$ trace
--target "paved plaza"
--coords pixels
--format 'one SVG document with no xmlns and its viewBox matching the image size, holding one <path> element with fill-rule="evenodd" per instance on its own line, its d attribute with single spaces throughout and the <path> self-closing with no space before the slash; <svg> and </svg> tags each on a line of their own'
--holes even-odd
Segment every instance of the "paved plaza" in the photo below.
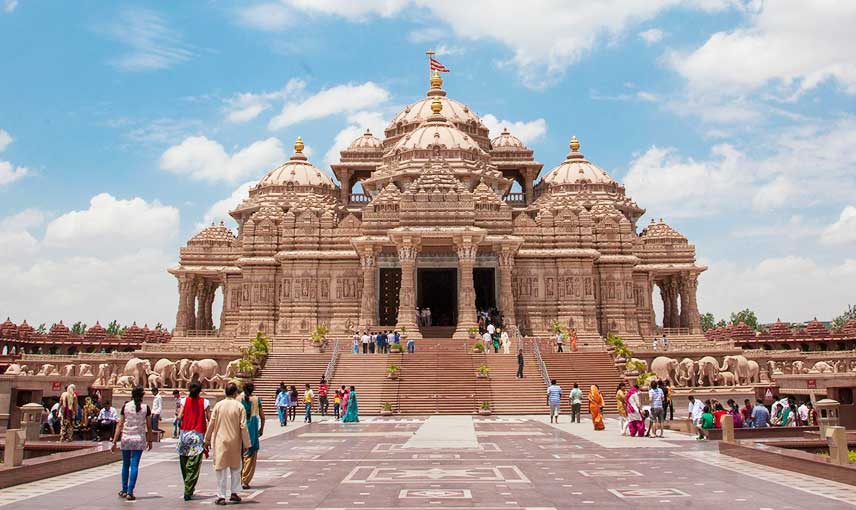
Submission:
<svg viewBox="0 0 856 510">
<path fill-rule="evenodd" d="M 413 508 L 554 509 L 577 507 L 612 508 L 676 508 L 805 509 L 840 509 L 856 505 L 856 497 L 851 486 L 760 466 L 719 455 L 715 442 L 699 442 L 687 436 L 668 432 L 666 439 L 618 437 L 616 420 L 607 419 L 607 431 L 595 432 L 588 422 L 550 425 L 546 417 L 495 417 L 435 416 L 428 418 L 367 418 L 357 425 L 325 421 L 281 427 L 269 420 L 253 487 L 241 494 L 248 508 L 353 509 Z M 18 509 L 65 509 L 214 507 L 215 479 L 211 463 L 206 461 L 195 500 L 185 503 L 181 498 L 182 483 L 173 443 L 167 442 L 144 454 L 134 503 L 121 500 L 115 495 L 120 488 L 118 463 L 0 491 L 0 506 Z"/>
</svg>

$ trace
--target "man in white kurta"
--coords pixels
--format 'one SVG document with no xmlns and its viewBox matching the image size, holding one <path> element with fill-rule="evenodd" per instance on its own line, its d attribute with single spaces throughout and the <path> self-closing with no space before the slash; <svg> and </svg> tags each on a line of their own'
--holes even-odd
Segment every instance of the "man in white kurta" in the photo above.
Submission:
<svg viewBox="0 0 856 510">
<path fill-rule="evenodd" d="M 246 422 L 246 412 L 242 404 L 236 400 L 238 389 L 234 383 L 229 383 L 225 389 L 226 398 L 214 406 L 205 436 L 204 443 L 207 448 L 213 447 L 213 461 L 218 484 L 218 499 L 215 503 L 223 506 L 227 497 L 234 502 L 239 502 L 240 498 L 237 493 L 241 484 L 242 451 L 251 445 Z M 228 485 L 227 475 L 230 479 Z"/>
</svg>

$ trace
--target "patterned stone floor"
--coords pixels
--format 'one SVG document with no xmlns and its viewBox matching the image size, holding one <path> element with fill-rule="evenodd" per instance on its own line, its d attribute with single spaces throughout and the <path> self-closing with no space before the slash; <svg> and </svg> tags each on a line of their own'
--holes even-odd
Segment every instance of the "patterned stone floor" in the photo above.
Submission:
<svg viewBox="0 0 856 510">
<path fill-rule="evenodd" d="M 368 418 L 361 423 L 345 425 L 329 421 L 281 428 L 270 422 L 252 490 L 241 493 L 249 508 L 314 508 L 332 510 L 404 508 L 409 509 L 439 508 L 450 510 L 470 508 L 540 510 L 585 507 L 601 508 L 786 509 L 841 509 L 856 506 L 856 493 L 851 486 L 754 465 L 719 455 L 713 442 L 696 442 L 676 433 L 660 439 L 618 437 L 616 421 L 607 419 L 607 431 L 593 432 L 590 423 L 550 425 L 545 417 L 459 417 L 449 419 L 405 418 Z M 114 464 L 0 491 L 0 506 L 18 509 L 213 508 L 215 479 L 211 464 L 205 463 L 196 500 L 186 503 L 181 500 L 181 482 L 174 444 L 166 443 L 145 454 L 136 492 L 137 502 L 118 500 L 119 464 Z M 449 448 L 437 440 L 437 426 L 448 426 Z"/>
</svg>

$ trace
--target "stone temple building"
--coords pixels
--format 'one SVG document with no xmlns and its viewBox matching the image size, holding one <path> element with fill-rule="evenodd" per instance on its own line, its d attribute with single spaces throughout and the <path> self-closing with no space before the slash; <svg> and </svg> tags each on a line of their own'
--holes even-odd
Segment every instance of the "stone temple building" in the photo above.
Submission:
<svg viewBox="0 0 856 510">
<path fill-rule="evenodd" d="M 238 224 L 237 234 L 222 224 L 212 225 L 191 238 L 181 250 L 179 265 L 169 271 L 178 278 L 179 298 L 175 337 L 217 334 L 228 339 L 246 339 L 260 330 L 273 338 L 275 348 L 303 340 L 319 323 L 329 326 L 332 335 L 349 335 L 366 327 L 406 329 L 415 338 L 432 332 L 417 325 L 416 308 L 430 308 L 435 329 L 460 339 L 476 324 L 478 310 L 498 309 L 505 325 L 516 325 L 523 334 L 548 335 L 554 320 L 575 329 L 581 337 L 605 336 L 610 331 L 637 342 L 657 334 L 653 298 L 656 285 L 664 306 L 660 326 L 676 335 L 701 333 L 696 298 L 698 275 L 706 268 L 695 264 L 695 248 L 685 237 L 660 220 L 641 228 L 636 224 L 645 211 L 626 195 L 623 186 L 583 156 L 576 136 L 571 139 L 567 156 L 538 181 L 542 168 L 531 150 L 506 130 L 492 138 L 483 121 L 466 105 L 448 97 L 439 74 L 432 75 L 426 97 L 410 105 L 394 117 L 380 139 L 367 131 L 346 148 L 332 170 L 340 184 L 308 160 L 299 137 L 290 159 L 264 176 L 231 215 Z M 211 310 L 216 291 L 223 291 L 223 308 L 217 324 Z"/>
</svg>

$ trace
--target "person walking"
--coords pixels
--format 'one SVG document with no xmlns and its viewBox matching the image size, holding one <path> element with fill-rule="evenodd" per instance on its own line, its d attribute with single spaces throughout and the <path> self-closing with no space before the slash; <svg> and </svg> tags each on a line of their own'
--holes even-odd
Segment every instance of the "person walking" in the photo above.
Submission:
<svg viewBox="0 0 856 510">
<path fill-rule="evenodd" d="M 591 385 L 589 396 L 589 409 L 591 416 L 593 426 L 596 431 L 605 429 L 602 412 L 604 405 L 603 398 L 597 385 Z"/>
<path fill-rule="evenodd" d="M 204 447 L 209 450 L 213 449 L 214 457 L 213 462 L 218 485 L 216 505 L 226 505 L 226 498 L 235 503 L 242 501 L 238 494 L 241 482 L 242 452 L 244 448 L 250 446 L 250 439 L 246 423 L 246 412 L 244 406 L 236 400 L 238 393 L 238 388 L 236 384 L 230 383 L 225 386 L 225 399 L 217 403 L 212 410 L 211 419 L 204 438 Z"/>
<path fill-rule="evenodd" d="M 663 425 L 663 421 L 665 416 L 664 403 L 664 394 L 655 380 L 650 385 L 649 393 L 650 413 L 652 423 L 651 427 L 654 431 L 653 437 L 663 437 L 664 432 Z"/>
<path fill-rule="evenodd" d="M 296 421 L 296 409 L 298 404 L 299 396 L 298 392 L 295 385 L 291 385 L 290 390 L 289 410 L 290 414 L 290 418 L 292 422 Z"/>
<path fill-rule="evenodd" d="M 163 408 L 163 399 L 159 392 L 158 386 L 151 386 L 151 392 L 153 396 L 151 422 L 152 420 L 152 431 L 158 434 L 160 433 L 159 425 L 161 420 L 161 416 Z"/>
<path fill-rule="evenodd" d="M 305 423 L 312 423 L 312 405 L 314 394 L 310 386 L 310 384 L 306 383 L 305 388 L 303 399 L 305 411 L 304 420 Z"/>
<path fill-rule="evenodd" d="M 558 331 L 556 337 L 557 352 L 560 353 L 564 352 L 563 349 L 564 340 L 562 331 Z"/>
<path fill-rule="evenodd" d="M 122 459 L 121 478 L 122 488 L 118 496 L 129 501 L 135 501 L 134 490 L 136 485 L 140 460 L 144 450 L 151 450 L 152 446 L 151 435 L 151 408 L 142 402 L 145 392 L 143 387 L 138 386 L 132 390 L 131 395 L 132 400 L 123 405 L 111 446 L 111 452 L 115 451 L 118 443 L 122 453 Z"/>
<path fill-rule="evenodd" d="M 628 430 L 631 437 L 642 437 L 645 431 L 645 427 L 642 412 L 641 400 L 639 394 L 639 388 L 638 384 L 634 384 L 628 391 L 626 397 L 626 408 L 628 423 Z"/>
<path fill-rule="evenodd" d="M 349 397 L 349 389 L 344 385 L 341 386 L 342 398 L 342 408 L 341 412 L 343 419 L 347 412 Z"/>
<path fill-rule="evenodd" d="M 506 329 L 500 329 L 500 338 L 504 354 L 510 354 L 510 339 Z"/>
<path fill-rule="evenodd" d="M 484 347 L 484 352 L 489 355 L 492 344 L 492 338 L 490 334 L 486 331 L 485 331 L 482 336 L 482 340 Z"/>
<path fill-rule="evenodd" d="M 76 390 L 74 384 L 70 384 L 66 387 L 66 391 L 61 394 L 59 401 L 60 427 L 60 442 L 73 440 L 74 419 L 76 414 L 77 400 Z"/>
<path fill-rule="evenodd" d="M 517 360 L 518 368 L 516 378 L 523 378 L 524 368 L 524 359 L 523 350 L 519 348 L 517 356 Z"/>
<path fill-rule="evenodd" d="M 247 422 L 246 426 L 250 440 L 248 448 L 244 451 L 242 460 L 241 481 L 242 488 L 246 490 L 249 489 L 255 472 L 260 444 L 260 439 L 264 431 L 265 417 L 260 397 L 253 395 L 254 389 L 254 383 L 245 383 L 243 389 L 243 393 L 241 397 L 240 402 L 244 408 Z"/>
<path fill-rule="evenodd" d="M 619 423 L 622 436 L 626 436 L 628 427 L 627 398 L 627 392 L 625 389 L 625 383 L 618 383 L 616 394 L 616 404 L 619 417 Z"/>
<path fill-rule="evenodd" d="M 337 421 L 340 419 L 340 414 L 342 399 L 342 394 L 341 390 L 337 389 L 336 388 L 334 398 L 334 407 L 333 405 L 334 412 L 334 416 Z"/>
<path fill-rule="evenodd" d="M 172 394 L 174 401 L 174 405 L 173 432 L 173 437 L 178 439 L 180 428 L 180 421 L 179 416 L 182 403 L 182 400 L 180 396 L 180 391 L 177 389 L 173 390 Z"/>
<path fill-rule="evenodd" d="M 415 342 L 414 338 L 410 337 L 408 337 L 406 343 L 407 352 L 411 354 L 415 353 Z"/>
<path fill-rule="evenodd" d="M 319 405 L 321 416 L 327 416 L 328 408 L 329 405 L 327 393 L 328 393 L 328 384 L 326 380 L 325 376 L 322 375 L 319 385 L 318 396 L 319 394 Z"/>
<path fill-rule="evenodd" d="M 663 390 L 664 394 L 665 401 L 664 406 L 664 420 L 666 412 L 668 415 L 668 420 L 670 421 L 674 420 L 674 408 L 672 396 L 672 388 L 668 379 L 664 383 L 660 384 L 660 388 Z"/>
<path fill-rule="evenodd" d="M 287 425 L 290 403 L 290 391 L 283 386 L 279 392 L 277 393 L 275 402 L 281 427 L 283 427 Z"/>
<path fill-rule="evenodd" d="M 573 352 L 577 352 L 577 335 L 576 330 L 572 328 L 570 333 L 571 351 Z"/>
<path fill-rule="evenodd" d="M 550 423 L 558 423 L 558 418 L 560 414 L 560 410 L 562 391 L 561 387 L 557 383 L 557 379 L 552 379 L 550 385 L 547 390 L 547 398 L 550 411 Z"/>
<path fill-rule="evenodd" d="M 357 394 L 355 390 L 355 386 L 351 385 L 349 391 L 348 396 L 347 411 L 345 415 L 342 420 L 343 423 L 359 423 L 359 416 Z"/>
<path fill-rule="evenodd" d="M 194 493 L 202 467 L 203 457 L 207 452 L 204 446 L 204 436 L 207 430 L 207 424 L 210 412 L 208 401 L 200 396 L 202 388 L 200 382 L 191 382 L 188 390 L 188 394 L 180 408 L 177 420 L 180 424 L 177 449 L 179 455 L 180 467 L 184 485 L 184 501 L 190 501 Z"/>
<path fill-rule="evenodd" d="M 574 383 L 573 388 L 570 393 L 569 399 L 571 406 L 571 423 L 581 423 L 581 409 L 583 394 L 582 390 L 579 387 L 578 383 Z"/>
<path fill-rule="evenodd" d="M 359 354 L 360 344 L 360 336 L 359 334 L 355 332 L 353 338 L 352 348 L 352 352 L 355 354 Z"/>
<path fill-rule="evenodd" d="M 698 435 L 697 439 L 704 439 L 704 435 L 701 426 L 702 415 L 704 411 L 704 404 L 699 400 L 695 399 L 691 394 L 688 398 L 688 415 L 696 429 Z"/>
</svg>

